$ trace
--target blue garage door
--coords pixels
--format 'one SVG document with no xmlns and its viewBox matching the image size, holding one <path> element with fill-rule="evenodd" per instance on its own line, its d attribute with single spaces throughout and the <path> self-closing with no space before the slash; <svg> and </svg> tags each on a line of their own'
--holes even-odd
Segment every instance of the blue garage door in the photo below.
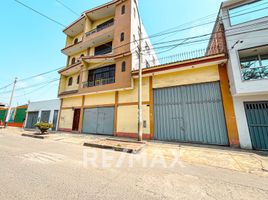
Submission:
<svg viewBox="0 0 268 200">
<path fill-rule="evenodd" d="M 245 104 L 245 108 L 247 119 L 250 134 L 253 148 L 259 150 L 268 150 L 268 102 L 246 102 Z"/>
<path fill-rule="evenodd" d="M 105 135 L 113 135 L 114 129 L 114 107 L 103 107 L 101 108 L 95 108 L 85 109 L 84 111 L 83 130 L 84 133 L 98 134 Z"/>
<path fill-rule="evenodd" d="M 174 141 L 222 145 L 229 145 L 228 141 L 225 118 L 224 113 L 219 82 L 211 82 L 213 83 L 208 83 L 174 87 L 157 89 L 154 90 L 154 129 L 155 139 L 159 140 Z"/>
</svg>

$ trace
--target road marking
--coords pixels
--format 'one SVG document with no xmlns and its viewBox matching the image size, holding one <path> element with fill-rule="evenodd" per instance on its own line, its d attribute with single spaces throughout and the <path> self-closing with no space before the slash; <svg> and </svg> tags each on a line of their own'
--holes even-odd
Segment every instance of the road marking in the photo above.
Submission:
<svg viewBox="0 0 268 200">
<path fill-rule="evenodd" d="M 21 158 L 23 159 L 22 162 L 28 162 L 26 161 L 36 162 L 42 164 L 51 164 L 64 161 L 64 156 L 60 154 L 51 153 L 47 152 L 39 152 L 37 153 L 31 153 L 25 154 L 20 157 Z"/>
</svg>

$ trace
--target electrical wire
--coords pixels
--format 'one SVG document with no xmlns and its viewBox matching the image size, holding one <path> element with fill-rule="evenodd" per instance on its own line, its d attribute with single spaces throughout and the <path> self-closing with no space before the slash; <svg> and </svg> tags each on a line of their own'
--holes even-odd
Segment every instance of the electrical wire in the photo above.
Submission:
<svg viewBox="0 0 268 200">
<path fill-rule="evenodd" d="M 58 0 L 54 0 L 57 2 L 67 9 L 68 10 L 77 16 L 81 17 L 80 16 L 80 15 L 68 6 L 66 5 L 62 2 Z"/>
<path fill-rule="evenodd" d="M 30 10 L 31 10 L 36 13 L 45 18 L 57 24 L 57 25 L 61 25 L 59 26 L 66 28 L 66 26 L 58 21 L 53 19 L 50 17 L 44 14 L 29 6 L 25 4 L 18 0 L 14 0 L 14 1 L 23 6 L 29 9 Z"/>
</svg>

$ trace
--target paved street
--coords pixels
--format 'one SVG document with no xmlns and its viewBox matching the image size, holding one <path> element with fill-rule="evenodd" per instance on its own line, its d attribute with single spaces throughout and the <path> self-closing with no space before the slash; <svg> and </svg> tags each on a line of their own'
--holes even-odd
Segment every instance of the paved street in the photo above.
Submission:
<svg viewBox="0 0 268 200">
<path fill-rule="evenodd" d="M 165 157 L 157 160 L 152 153 L 146 156 L 146 149 L 138 155 L 129 154 L 107 150 L 95 149 L 75 144 L 49 140 L 41 140 L 25 137 L 15 134 L 0 132 L 0 198 L 5 200 L 14 199 L 101 199 L 206 199 L 268 199 L 268 176 L 242 172 L 235 170 L 226 169 L 178 160 L 175 165 L 172 159 Z M 146 157 L 146 162 L 141 161 Z"/>
</svg>

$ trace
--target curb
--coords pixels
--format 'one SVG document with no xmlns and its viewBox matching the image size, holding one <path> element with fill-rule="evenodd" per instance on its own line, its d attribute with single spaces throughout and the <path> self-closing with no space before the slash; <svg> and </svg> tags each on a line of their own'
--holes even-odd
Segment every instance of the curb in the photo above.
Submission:
<svg viewBox="0 0 268 200">
<path fill-rule="evenodd" d="M 124 152 L 127 153 L 131 153 L 136 154 L 140 152 L 145 145 L 143 145 L 137 149 L 128 148 L 118 147 L 113 146 L 109 145 L 104 145 L 92 143 L 85 142 L 83 145 L 84 146 L 97 148 L 104 149 L 110 149 L 116 151 Z"/>
<path fill-rule="evenodd" d="M 21 136 L 29 137 L 39 139 L 44 139 L 48 138 L 48 135 L 39 135 L 27 134 L 23 133 L 25 134 L 21 134 Z"/>
</svg>

